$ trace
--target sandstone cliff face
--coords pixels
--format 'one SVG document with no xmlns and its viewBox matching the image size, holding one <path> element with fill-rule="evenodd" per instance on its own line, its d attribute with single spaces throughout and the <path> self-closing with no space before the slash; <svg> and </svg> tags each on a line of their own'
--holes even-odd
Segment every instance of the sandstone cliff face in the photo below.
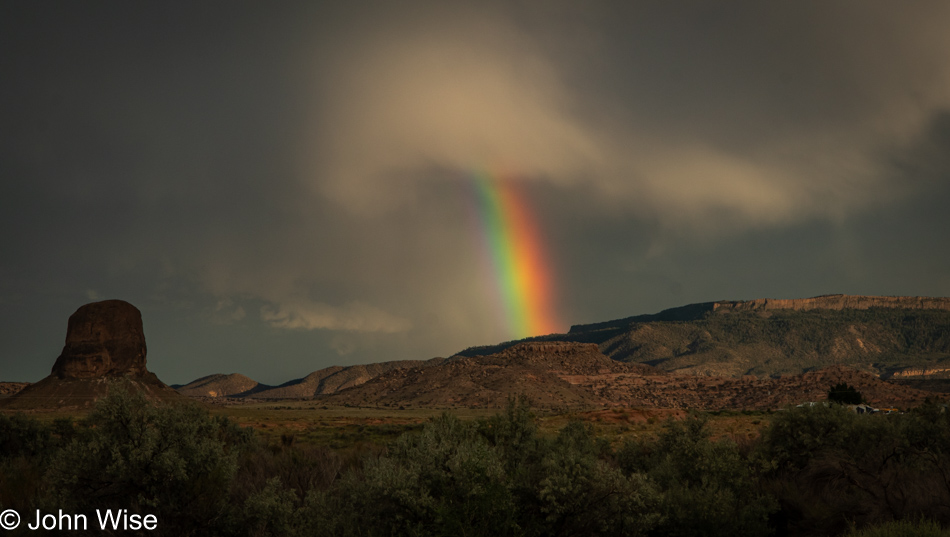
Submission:
<svg viewBox="0 0 950 537">
<path fill-rule="evenodd" d="M 929 309 L 950 310 L 950 297 L 894 297 L 850 295 L 837 294 L 801 299 L 757 299 L 749 301 L 728 301 L 716 302 L 712 304 L 712 310 L 721 313 L 733 311 L 762 311 L 786 309 L 799 311 L 821 309 L 835 310 L 854 309 L 864 310 L 872 308 L 919 309 Z"/>
<path fill-rule="evenodd" d="M 146 374 L 146 347 L 141 312 L 134 306 L 122 300 L 107 300 L 84 305 L 69 317 L 65 346 L 52 368 L 52 375 L 61 379 L 74 378 L 90 378 L 128 376 L 139 377 Z"/>
<path fill-rule="evenodd" d="M 885 377 L 890 378 L 898 379 L 903 378 L 925 378 L 929 377 L 936 378 L 946 378 L 950 377 L 950 368 L 946 367 L 913 367 L 893 372 Z"/>
</svg>

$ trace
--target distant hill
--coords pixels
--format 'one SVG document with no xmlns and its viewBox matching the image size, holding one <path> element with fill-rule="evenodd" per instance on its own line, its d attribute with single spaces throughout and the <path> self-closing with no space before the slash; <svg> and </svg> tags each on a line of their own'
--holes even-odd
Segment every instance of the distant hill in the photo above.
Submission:
<svg viewBox="0 0 950 537">
<path fill-rule="evenodd" d="M 184 386 L 173 386 L 180 394 L 192 397 L 211 397 L 244 396 L 271 388 L 271 386 L 261 384 L 241 374 L 213 374 L 196 380 Z"/>
<path fill-rule="evenodd" d="M 0 382 L 0 398 L 13 396 L 20 391 L 30 385 L 30 383 L 22 382 Z"/>
<path fill-rule="evenodd" d="M 950 298 L 827 295 L 808 299 L 778 300 L 726 301 L 695 304 L 666 310 L 657 314 L 635 316 L 613 321 L 573 326 L 567 334 L 558 334 L 532 339 L 536 341 L 564 341 L 596 343 L 604 354 L 618 361 L 648 364 L 669 372 L 737 377 L 744 375 L 769 376 L 796 374 L 835 365 L 843 365 L 884 377 L 920 378 L 950 370 Z M 475 356 L 493 353 L 517 343 L 509 342 L 498 345 L 466 349 L 460 355 Z"/>
<path fill-rule="evenodd" d="M 348 366 L 333 366 L 316 371 L 302 378 L 295 379 L 277 386 L 261 384 L 241 374 L 215 374 L 197 379 L 188 384 L 172 386 L 181 394 L 191 397 L 205 397 L 216 398 L 220 397 L 266 399 L 294 399 L 309 398 L 316 395 L 331 394 L 343 389 L 359 385 L 376 376 L 393 369 L 419 366 L 440 362 L 443 358 L 436 358 L 428 361 L 416 360 L 394 361 L 371 364 Z"/>
<path fill-rule="evenodd" d="M 588 389 L 577 386 L 566 378 L 579 376 L 585 378 L 608 374 L 624 373 L 637 375 L 650 374 L 665 374 L 651 367 L 638 364 L 625 364 L 612 360 L 600 353 L 596 345 L 558 342 L 520 343 L 491 355 L 473 357 L 455 356 L 440 362 L 427 364 L 423 367 L 401 368 L 377 376 L 359 386 L 339 392 L 330 399 L 335 402 L 359 405 L 466 406 L 497 406 L 505 403 L 508 397 L 526 395 L 538 406 L 561 406 L 574 407 L 601 404 L 603 400 Z"/>
<path fill-rule="evenodd" d="M 588 408 L 598 406 L 716 409 L 776 409 L 805 402 L 825 400 L 831 385 L 844 382 L 856 387 L 873 405 L 914 407 L 932 393 L 890 383 L 869 374 L 838 366 L 781 378 L 760 378 L 749 376 L 738 378 L 672 374 L 642 364 L 624 363 L 612 360 L 600 353 L 596 345 L 566 342 L 522 342 L 494 354 L 470 357 L 458 356 L 432 366 L 392 370 L 355 387 L 324 398 L 329 402 L 359 406 L 412 407 L 501 407 L 511 397 L 526 395 L 534 406 L 542 408 Z"/>
<path fill-rule="evenodd" d="M 348 366 L 334 366 L 316 371 L 303 378 L 290 381 L 279 386 L 248 394 L 247 397 L 263 399 L 285 399 L 308 398 L 317 395 L 332 394 L 344 389 L 358 386 L 379 375 L 395 369 L 415 367 L 422 367 L 441 362 L 442 358 L 436 358 L 428 361 L 414 360 L 384 362 L 371 364 Z"/>
</svg>

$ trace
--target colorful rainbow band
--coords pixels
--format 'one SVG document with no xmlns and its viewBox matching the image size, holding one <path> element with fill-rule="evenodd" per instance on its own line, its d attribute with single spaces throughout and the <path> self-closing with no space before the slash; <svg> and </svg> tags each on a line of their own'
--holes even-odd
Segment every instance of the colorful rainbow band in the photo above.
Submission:
<svg viewBox="0 0 950 537">
<path fill-rule="evenodd" d="M 472 180 L 477 198 L 479 218 L 498 288 L 501 296 L 507 323 L 513 337 L 517 339 L 556 332 L 558 324 L 555 319 L 552 303 L 552 277 L 536 222 L 527 203 L 512 181 L 486 173 L 472 174 Z"/>
</svg>

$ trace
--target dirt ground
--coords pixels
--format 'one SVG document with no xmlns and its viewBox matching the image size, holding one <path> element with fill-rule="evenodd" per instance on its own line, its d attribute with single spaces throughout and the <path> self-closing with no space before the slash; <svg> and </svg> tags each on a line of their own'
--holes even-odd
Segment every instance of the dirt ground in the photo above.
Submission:
<svg viewBox="0 0 950 537">
<path fill-rule="evenodd" d="M 394 440 L 402 433 L 421 429 L 424 423 L 446 412 L 465 420 L 485 419 L 501 411 L 497 409 L 454 407 L 450 408 L 411 408 L 407 409 L 343 406 L 328 406 L 318 401 L 296 401 L 231 403 L 226 405 L 197 403 L 207 407 L 212 414 L 226 416 L 241 426 L 251 428 L 271 442 L 296 442 L 342 448 L 366 443 L 384 445 Z M 579 420 L 589 425 L 596 435 L 607 438 L 614 445 L 621 443 L 626 439 L 660 434 L 667 420 L 682 420 L 689 414 L 688 410 L 636 407 L 614 407 L 585 410 L 552 410 L 540 409 L 533 411 L 541 433 L 552 435 L 573 420 Z M 713 439 L 728 438 L 738 443 L 746 443 L 757 437 L 769 421 L 769 413 L 745 411 L 702 412 L 708 419 L 708 425 Z M 50 422 L 58 418 L 81 419 L 88 411 L 59 411 L 29 412 L 30 417 Z"/>
</svg>

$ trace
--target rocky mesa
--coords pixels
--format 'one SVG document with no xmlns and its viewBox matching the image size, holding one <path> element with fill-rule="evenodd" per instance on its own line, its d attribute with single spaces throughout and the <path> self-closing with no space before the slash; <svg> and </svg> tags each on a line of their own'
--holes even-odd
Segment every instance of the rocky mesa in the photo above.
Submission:
<svg viewBox="0 0 950 537">
<path fill-rule="evenodd" d="M 744 301 L 719 301 L 711 303 L 711 310 L 718 312 L 761 311 L 782 310 L 805 311 L 820 309 L 825 310 L 843 310 L 847 309 L 864 310 L 875 308 L 901 309 L 912 310 L 950 310 L 950 298 L 946 297 L 894 296 L 874 296 L 834 294 L 802 299 L 771 299 L 767 298 Z"/>
<path fill-rule="evenodd" d="M 745 375 L 768 376 L 792 375 L 836 365 L 843 365 L 884 377 L 906 370 L 936 370 L 950 362 L 950 297 L 896 297 L 827 295 L 803 299 L 761 299 L 746 301 L 724 301 L 695 304 L 612 321 L 573 326 L 568 333 L 548 336 L 544 339 L 598 343 L 602 352 L 616 360 L 653 365 L 668 372 L 737 377 Z"/>
</svg>

